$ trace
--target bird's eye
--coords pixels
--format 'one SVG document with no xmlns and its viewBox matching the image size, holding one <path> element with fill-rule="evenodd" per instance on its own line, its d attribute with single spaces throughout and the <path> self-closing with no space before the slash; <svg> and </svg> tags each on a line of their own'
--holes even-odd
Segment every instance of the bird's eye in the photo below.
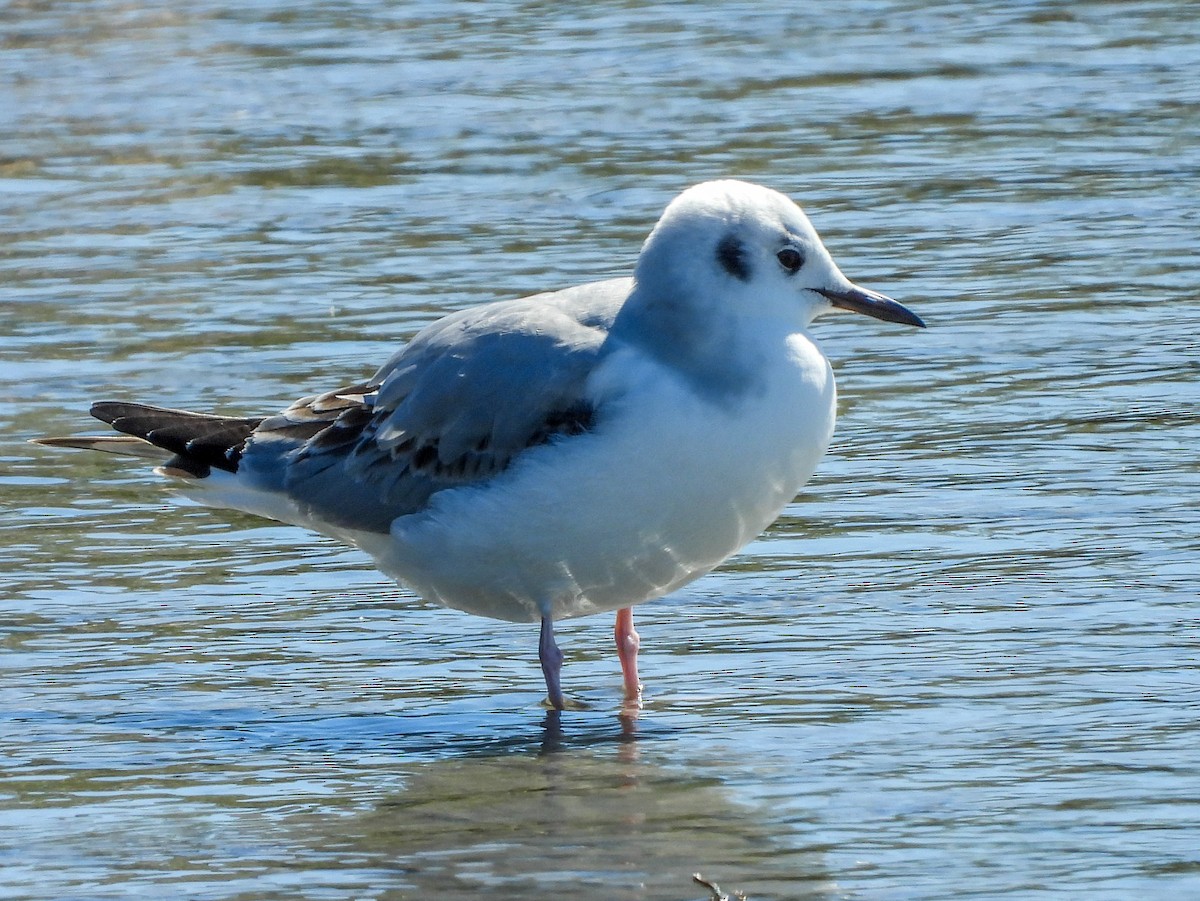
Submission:
<svg viewBox="0 0 1200 901">
<path fill-rule="evenodd" d="M 777 253 L 777 259 L 786 271 L 790 274 L 797 272 L 803 266 L 804 260 L 803 255 L 797 249 L 790 247 L 786 247 Z"/>
</svg>

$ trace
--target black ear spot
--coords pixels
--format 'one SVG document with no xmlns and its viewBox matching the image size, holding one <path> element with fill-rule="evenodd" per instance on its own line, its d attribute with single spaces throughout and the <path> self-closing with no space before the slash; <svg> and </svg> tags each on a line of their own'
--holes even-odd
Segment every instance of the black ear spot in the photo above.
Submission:
<svg viewBox="0 0 1200 901">
<path fill-rule="evenodd" d="M 716 255 L 718 260 L 727 273 L 740 280 L 747 282 L 750 278 L 750 271 L 744 247 L 741 241 L 733 234 L 729 233 L 723 237 L 717 246 Z"/>
</svg>

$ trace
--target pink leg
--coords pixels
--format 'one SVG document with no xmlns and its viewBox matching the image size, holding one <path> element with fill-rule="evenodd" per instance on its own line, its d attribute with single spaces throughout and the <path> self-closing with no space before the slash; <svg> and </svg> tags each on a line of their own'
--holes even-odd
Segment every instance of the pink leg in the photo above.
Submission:
<svg viewBox="0 0 1200 901">
<path fill-rule="evenodd" d="M 639 680 L 637 668 L 637 656 L 640 646 L 640 637 L 634 628 L 631 608 L 624 608 L 617 611 L 614 631 L 614 635 L 623 675 L 626 703 L 641 707 L 641 684 Z"/>
<path fill-rule="evenodd" d="M 539 657 L 548 692 L 548 701 L 555 710 L 563 710 L 565 706 L 561 686 L 561 669 L 563 656 L 555 641 L 552 620 L 547 616 L 542 618 L 539 646 Z"/>
</svg>

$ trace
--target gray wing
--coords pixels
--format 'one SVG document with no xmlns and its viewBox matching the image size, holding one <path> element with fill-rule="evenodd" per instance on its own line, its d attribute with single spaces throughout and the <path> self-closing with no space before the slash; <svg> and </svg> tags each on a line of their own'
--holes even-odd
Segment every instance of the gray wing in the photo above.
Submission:
<svg viewBox="0 0 1200 901">
<path fill-rule="evenodd" d="M 258 486 L 287 494 L 307 514 L 339 527 L 386 532 L 395 517 L 420 510 L 434 493 L 447 487 L 484 480 L 504 470 L 524 449 L 590 429 L 595 412 L 583 397 L 584 383 L 596 364 L 615 315 L 632 288 L 632 279 L 616 279 L 522 299 L 489 304 L 451 314 L 423 330 L 367 382 L 300 400 L 279 415 L 263 420 L 248 439 L 239 466 Z"/>
</svg>

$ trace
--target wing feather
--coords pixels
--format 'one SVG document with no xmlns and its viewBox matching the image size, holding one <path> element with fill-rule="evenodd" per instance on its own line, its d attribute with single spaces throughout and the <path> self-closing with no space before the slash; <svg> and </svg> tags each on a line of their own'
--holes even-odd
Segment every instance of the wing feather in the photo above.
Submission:
<svg viewBox="0 0 1200 901">
<path fill-rule="evenodd" d="M 631 287 L 631 280 L 619 279 L 453 313 L 422 331 L 368 381 L 299 400 L 278 415 L 263 420 L 248 439 L 240 465 L 264 487 L 285 492 L 310 515 L 341 527 L 385 532 L 396 517 L 420 510 L 434 493 L 448 487 L 484 480 L 504 470 L 527 448 L 590 430 L 597 415 L 585 397 L 585 383 L 600 357 L 612 320 Z"/>
</svg>

